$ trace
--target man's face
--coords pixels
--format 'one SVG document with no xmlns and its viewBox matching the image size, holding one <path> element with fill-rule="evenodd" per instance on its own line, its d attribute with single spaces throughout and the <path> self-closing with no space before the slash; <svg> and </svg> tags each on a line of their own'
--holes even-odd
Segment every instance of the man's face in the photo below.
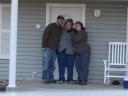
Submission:
<svg viewBox="0 0 128 96">
<path fill-rule="evenodd" d="M 58 20 L 57 18 L 57 23 L 61 26 L 63 26 L 64 22 L 64 19 L 60 18 Z"/>
</svg>

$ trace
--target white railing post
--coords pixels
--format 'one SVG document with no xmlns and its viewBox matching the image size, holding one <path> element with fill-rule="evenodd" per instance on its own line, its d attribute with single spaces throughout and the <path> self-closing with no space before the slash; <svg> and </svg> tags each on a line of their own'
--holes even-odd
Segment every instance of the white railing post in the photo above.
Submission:
<svg viewBox="0 0 128 96">
<path fill-rule="evenodd" d="M 18 14 L 18 1 L 20 0 L 11 0 L 11 29 L 10 44 L 10 54 L 9 69 L 9 86 L 7 87 L 16 87 L 16 55 L 17 51 L 16 53 L 17 49 L 17 28 Z"/>
</svg>

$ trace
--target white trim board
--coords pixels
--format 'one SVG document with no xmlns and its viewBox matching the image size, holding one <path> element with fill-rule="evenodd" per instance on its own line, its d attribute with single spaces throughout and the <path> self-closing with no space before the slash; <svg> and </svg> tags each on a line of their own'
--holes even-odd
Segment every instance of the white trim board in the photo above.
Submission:
<svg viewBox="0 0 128 96">
<path fill-rule="evenodd" d="M 70 7 L 68 8 L 73 7 L 79 7 L 80 8 L 81 6 L 82 10 L 82 22 L 84 26 L 86 21 L 85 19 L 86 15 L 86 4 L 74 4 L 64 3 L 66 4 L 60 3 L 46 3 L 46 27 L 50 22 L 49 23 L 50 13 L 50 8 L 55 7 Z"/>
</svg>

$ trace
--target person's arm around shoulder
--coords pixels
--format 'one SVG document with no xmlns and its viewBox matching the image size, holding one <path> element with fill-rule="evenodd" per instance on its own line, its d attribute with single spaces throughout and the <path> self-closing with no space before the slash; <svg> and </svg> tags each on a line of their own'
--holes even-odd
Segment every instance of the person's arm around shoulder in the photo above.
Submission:
<svg viewBox="0 0 128 96">
<path fill-rule="evenodd" d="M 73 36 L 73 40 L 75 43 L 79 43 L 82 39 L 83 40 L 82 32 L 78 33 L 76 32 L 78 31 L 75 31 Z"/>
<path fill-rule="evenodd" d="M 71 34 L 73 42 L 75 42 L 75 39 L 76 31 L 75 28 Z"/>
</svg>

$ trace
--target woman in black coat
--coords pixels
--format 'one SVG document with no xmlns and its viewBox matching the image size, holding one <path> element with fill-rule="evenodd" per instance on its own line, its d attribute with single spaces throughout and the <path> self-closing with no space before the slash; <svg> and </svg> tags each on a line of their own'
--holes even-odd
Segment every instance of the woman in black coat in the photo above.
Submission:
<svg viewBox="0 0 128 96">
<path fill-rule="evenodd" d="M 90 47 L 87 42 L 88 40 L 87 32 L 85 30 L 85 28 L 84 28 L 82 23 L 78 21 L 78 22 L 75 23 L 75 27 L 76 31 L 72 36 L 73 36 L 73 42 L 75 54 L 75 62 L 76 68 L 78 75 L 78 83 L 81 85 L 85 85 L 87 84 L 88 76 L 89 67 L 90 57 L 91 50 Z"/>
</svg>

